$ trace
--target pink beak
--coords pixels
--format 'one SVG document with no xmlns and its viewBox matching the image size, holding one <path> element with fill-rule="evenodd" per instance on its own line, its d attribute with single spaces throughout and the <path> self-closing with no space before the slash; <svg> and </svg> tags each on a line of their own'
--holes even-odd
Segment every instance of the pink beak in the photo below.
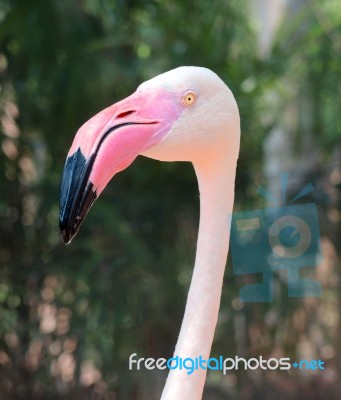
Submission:
<svg viewBox="0 0 341 400">
<path fill-rule="evenodd" d="M 128 167 L 138 155 L 150 147 L 162 141 L 174 123 L 182 113 L 183 107 L 175 94 L 161 89 L 139 90 L 127 98 L 101 111 L 84 124 L 78 131 L 68 154 L 65 164 L 61 187 L 60 212 L 60 231 L 65 243 L 69 243 L 76 234 L 90 207 L 114 175 Z"/>
</svg>

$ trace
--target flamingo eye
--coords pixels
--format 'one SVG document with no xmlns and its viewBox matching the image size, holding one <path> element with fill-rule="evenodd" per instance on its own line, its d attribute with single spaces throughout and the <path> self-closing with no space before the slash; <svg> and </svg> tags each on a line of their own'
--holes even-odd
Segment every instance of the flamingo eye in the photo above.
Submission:
<svg viewBox="0 0 341 400">
<path fill-rule="evenodd" d="M 195 92 L 191 91 L 187 91 L 183 96 L 182 100 L 184 104 L 184 105 L 189 106 L 193 105 L 195 102 L 197 97 Z"/>
</svg>

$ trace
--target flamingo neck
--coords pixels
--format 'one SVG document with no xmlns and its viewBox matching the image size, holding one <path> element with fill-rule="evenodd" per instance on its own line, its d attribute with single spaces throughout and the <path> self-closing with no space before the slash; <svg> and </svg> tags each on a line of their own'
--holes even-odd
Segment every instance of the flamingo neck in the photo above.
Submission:
<svg viewBox="0 0 341 400">
<path fill-rule="evenodd" d="M 215 329 L 217 322 L 225 267 L 228 252 L 230 229 L 230 220 L 232 213 L 234 197 L 234 186 L 236 166 L 236 160 L 228 160 L 216 160 L 212 163 L 194 165 L 198 180 L 200 195 L 200 217 L 199 230 L 195 263 L 184 316 L 179 337 L 174 355 L 184 359 L 189 357 L 194 359 L 200 356 L 204 359 L 208 360 L 210 353 Z M 161 400 L 197 400 L 201 399 L 207 371 L 199 369 L 188 375 L 186 370 L 170 370 Z"/>
</svg>

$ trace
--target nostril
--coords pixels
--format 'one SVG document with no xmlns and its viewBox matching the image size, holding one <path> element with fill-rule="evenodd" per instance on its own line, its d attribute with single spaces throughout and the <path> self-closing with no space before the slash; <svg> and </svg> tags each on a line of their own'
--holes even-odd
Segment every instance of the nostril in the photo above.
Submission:
<svg viewBox="0 0 341 400">
<path fill-rule="evenodd" d="M 116 118 L 122 118 L 132 114 L 136 113 L 136 110 L 127 110 L 129 111 L 125 111 L 117 115 Z"/>
</svg>

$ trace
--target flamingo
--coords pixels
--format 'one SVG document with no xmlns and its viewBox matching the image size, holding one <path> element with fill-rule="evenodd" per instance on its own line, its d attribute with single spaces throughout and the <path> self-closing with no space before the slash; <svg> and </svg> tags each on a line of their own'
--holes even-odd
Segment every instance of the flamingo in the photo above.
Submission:
<svg viewBox="0 0 341 400">
<path fill-rule="evenodd" d="M 209 357 L 218 316 L 225 266 L 228 252 L 230 223 L 234 199 L 234 187 L 240 139 L 240 125 L 238 108 L 232 92 L 214 72 L 204 67 L 183 66 L 163 73 L 141 84 L 132 95 L 104 109 L 82 125 L 75 137 L 66 159 L 61 186 L 60 217 L 60 232 L 65 243 L 69 243 L 76 234 L 90 207 L 114 175 L 128 167 L 138 155 L 162 161 L 186 161 L 192 163 L 197 177 L 200 195 L 200 218 L 195 263 L 184 315 L 174 355 L 184 358 L 202 356 L 204 360 Z M 171 369 L 168 375 L 161 400 L 201 400 L 207 371 L 200 368 L 189 376 L 185 370 Z"/>
</svg>

